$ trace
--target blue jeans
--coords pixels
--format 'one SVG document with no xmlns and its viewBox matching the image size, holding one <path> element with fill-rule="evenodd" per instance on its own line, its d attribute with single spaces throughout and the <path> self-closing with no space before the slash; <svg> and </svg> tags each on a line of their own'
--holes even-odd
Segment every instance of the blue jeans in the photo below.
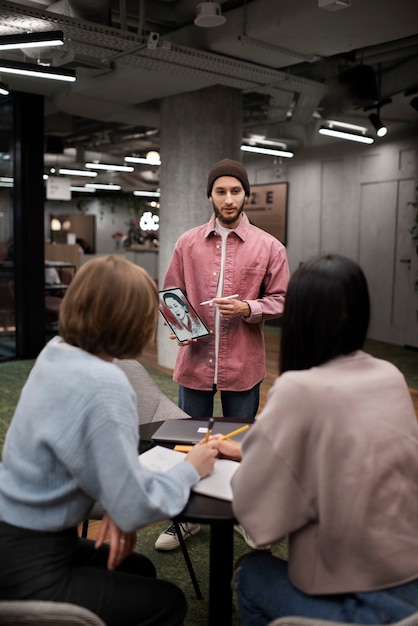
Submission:
<svg viewBox="0 0 418 626">
<path fill-rule="evenodd" d="M 224 417 L 242 418 L 252 422 L 257 412 L 259 404 L 260 384 L 257 384 L 250 390 L 238 392 L 226 391 L 221 391 L 221 399 L 223 414 Z M 190 389 L 179 385 L 178 405 L 181 409 L 194 418 L 205 418 L 213 416 L 214 396 L 217 390 L 215 385 L 211 391 L 205 391 Z"/>
<path fill-rule="evenodd" d="M 265 626 L 274 619 L 286 616 L 301 616 L 357 624 L 384 624 L 398 621 L 418 611 L 418 579 L 411 582 L 383 590 L 367 592 L 313 596 L 305 594 L 291 584 L 287 575 L 287 563 L 265 551 L 255 551 L 245 556 L 235 575 L 235 582 L 240 614 L 243 626 Z"/>
</svg>

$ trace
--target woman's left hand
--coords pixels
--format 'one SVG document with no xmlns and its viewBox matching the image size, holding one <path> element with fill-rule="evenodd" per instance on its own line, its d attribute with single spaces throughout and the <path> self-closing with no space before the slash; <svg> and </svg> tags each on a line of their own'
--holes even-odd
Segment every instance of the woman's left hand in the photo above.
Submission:
<svg viewBox="0 0 418 626">
<path fill-rule="evenodd" d="M 106 512 L 103 518 L 101 524 L 96 541 L 95 546 L 97 549 L 103 544 L 108 534 L 110 546 L 107 566 L 109 570 L 113 570 L 122 563 L 125 558 L 132 552 L 136 544 L 136 532 L 124 532 L 119 528 Z"/>
</svg>

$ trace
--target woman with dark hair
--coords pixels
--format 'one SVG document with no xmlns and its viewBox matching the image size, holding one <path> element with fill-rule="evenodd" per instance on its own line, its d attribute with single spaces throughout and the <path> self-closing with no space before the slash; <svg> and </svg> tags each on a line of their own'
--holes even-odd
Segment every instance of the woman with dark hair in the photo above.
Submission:
<svg viewBox="0 0 418 626">
<path fill-rule="evenodd" d="M 187 607 L 183 592 L 171 582 L 157 579 L 154 566 L 148 558 L 132 551 L 136 543 L 136 528 L 177 515 L 186 505 L 192 486 L 212 471 L 216 452 L 210 444 L 196 446 L 177 467 L 164 473 L 149 471 L 138 459 L 138 420 L 136 395 L 125 374 L 112 359 L 137 359 L 154 334 L 158 313 L 158 293 L 154 282 L 144 269 L 116 254 L 89 260 L 78 270 L 65 295 L 60 310 L 60 336 L 51 340 L 40 354 L 23 389 L 6 437 L 0 469 L 0 599 L 33 599 L 72 603 L 89 609 L 101 617 L 108 626 L 181 626 Z M 87 518 L 96 500 L 106 511 L 97 542 L 78 537 L 77 525 Z M 103 543 L 109 533 L 110 545 Z"/>
<path fill-rule="evenodd" d="M 270 391 L 266 405 L 242 443 L 242 460 L 232 482 L 234 514 L 258 546 L 275 543 L 289 536 L 289 557 L 287 562 L 273 556 L 270 551 L 257 550 L 244 557 L 236 573 L 236 585 L 243 626 L 264 626 L 277 617 L 294 615 L 352 623 L 377 624 L 395 622 L 418 610 L 418 425 L 409 390 L 402 374 L 393 364 L 373 357 L 362 350 L 368 327 L 370 311 L 368 288 L 363 272 L 355 262 L 338 255 L 327 255 L 302 264 L 289 281 L 283 320 L 281 350 L 281 374 Z M 220 453 L 239 458 L 239 448 L 228 441 L 217 441 Z"/>
</svg>

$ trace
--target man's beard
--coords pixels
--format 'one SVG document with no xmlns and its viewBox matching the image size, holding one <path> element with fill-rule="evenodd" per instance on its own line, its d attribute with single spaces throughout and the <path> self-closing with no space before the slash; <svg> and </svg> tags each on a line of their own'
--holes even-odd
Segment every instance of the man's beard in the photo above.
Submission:
<svg viewBox="0 0 418 626">
<path fill-rule="evenodd" d="M 241 206 L 237 208 L 237 213 L 233 216 L 227 217 L 223 216 L 220 210 L 213 200 L 213 207 L 216 217 L 221 225 L 225 225 L 226 226 L 230 225 L 239 220 L 240 215 L 242 214 L 245 202 L 245 198 Z"/>
</svg>

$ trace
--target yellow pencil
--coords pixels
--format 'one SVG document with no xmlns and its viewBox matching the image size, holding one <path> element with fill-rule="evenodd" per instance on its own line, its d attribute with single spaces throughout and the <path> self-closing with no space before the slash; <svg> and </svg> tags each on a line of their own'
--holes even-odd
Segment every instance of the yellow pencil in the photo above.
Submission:
<svg viewBox="0 0 418 626">
<path fill-rule="evenodd" d="M 225 440 L 235 436 L 236 435 L 240 433 L 245 431 L 245 430 L 249 429 L 250 425 L 248 424 L 245 425 L 221 437 L 221 440 Z"/>
</svg>

